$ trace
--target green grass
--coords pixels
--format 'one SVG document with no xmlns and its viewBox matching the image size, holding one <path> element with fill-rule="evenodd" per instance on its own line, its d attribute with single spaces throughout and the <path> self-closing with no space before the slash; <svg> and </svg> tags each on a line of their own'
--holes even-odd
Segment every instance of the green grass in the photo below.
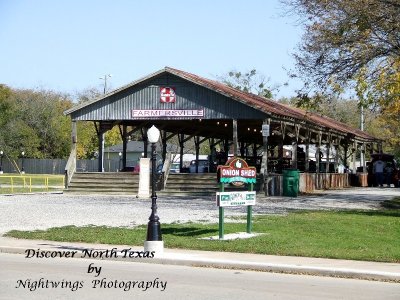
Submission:
<svg viewBox="0 0 400 300">
<path fill-rule="evenodd" d="M 386 200 L 381 203 L 382 207 L 390 209 L 400 209 L 400 197 L 394 197 L 394 198 L 390 200 Z"/>
<path fill-rule="evenodd" d="M 318 211 L 294 212 L 284 216 L 261 216 L 254 218 L 253 232 L 265 233 L 255 238 L 231 241 L 202 240 L 198 238 L 218 235 L 218 224 L 199 224 L 195 223 L 177 224 L 162 224 L 162 231 L 165 247 L 204 250 L 298 256 L 361 260 L 388 262 L 400 262 L 400 210 L 382 210 L 380 211 Z M 60 241 L 135 245 L 143 246 L 146 235 L 146 225 L 133 228 L 111 228 L 103 226 L 88 226 L 82 227 L 68 226 L 64 227 L 27 232 L 19 231 L 11 231 L 6 235 L 18 238 L 53 240 Z M 225 234 L 246 231 L 246 224 L 240 223 L 226 223 L 225 228 Z"/>
</svg>

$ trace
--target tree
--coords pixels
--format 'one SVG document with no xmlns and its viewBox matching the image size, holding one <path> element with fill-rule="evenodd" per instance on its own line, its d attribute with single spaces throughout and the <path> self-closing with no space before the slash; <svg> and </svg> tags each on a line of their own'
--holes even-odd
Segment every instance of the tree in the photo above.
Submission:
<svg viewBox="0 0 400 300">
<path fill-rule="evenodd" d="M 303 101 L 311 100 L 306 96 L 314 88 L 327 93 L 337 92 L 354 84 L 356 77 L 361 75 L 367 83 L 370 95 L 383 90 L 394 83 L 389 79 L 400 72 L 399 60 L 400 56 L 400 5 L 399 0 L 280 0 L 289 8 L 288 12 L 296 15 L 305 27 L 305 32 L 298 50 L 295 54 L 297 72 L 294 74 L 305 80 L 305 87 L 300 93 L 303 97 Z M 386 95 L 386 101 L 398 101 L 398 95 Z M 376 96 L 368 99 L 378 100 Z"/>
<path fill-rule="evenodd" d="M 50 91 L 41 90 L 13 89 L 3 86 L 0 89 L 0 107 L 2 112 L 0 119 L 0 145 L 3 151 L 12 158 L 18 158 L 23 150 L 27 157 L 38 158 L 60 158 L 68 156 L 70 145 L 70 120 L 61 113 L 65 110 L 73 105 L 66 95 Z"/>
<path fill-rule="evenodd" d="M 77 127 L 78 133 L 77 158 L 89 159 L 93 158 L 98 150 L 98 139 L 94 124 L 89 122 L 78 122 Z M 101 97 L 103 94 L 98 88 L 93 87 L 82 90 L 75 94 L 79 104 L 85 102 Z M 118 126 L 114 126 L 111 130 L 107 131 L 105 135 L 105 147 L 112 146 L 123 142 L 121 136 Z"/>
<path fill-rule="evenodd" d="M 251 70 L 243 73 L 241 71 L 233 70 L 230 71 L 226 74 L 217 77 L 219 81 L 229 86 L 238 90 L 255 94 L 268 98 L 272 98 L 273 94 L 271 93 L 278 88 L 276 87 L 273 88 L 268 85 L 268 79 L 266 79 L 264 75 L 258 74 L 255 68 Z"/>
</svg>

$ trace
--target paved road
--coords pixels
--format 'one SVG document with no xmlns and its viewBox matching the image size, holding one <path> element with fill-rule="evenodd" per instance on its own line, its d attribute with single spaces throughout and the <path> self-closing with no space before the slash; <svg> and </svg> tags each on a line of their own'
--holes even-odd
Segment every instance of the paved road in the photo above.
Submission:
<svg viewBox="0 0 400 300">
<path fill-rule="evenodd" d="M 51 227 L 70 225 L 82 226 L 91 224 L 95 225 L 122 226 L 130 227 L 140 224 L 146 224 L 151 211 L 150 199 L 137 199 L 130 196 L 106 196 L 55 194 L 0 196 L 0 235 L 12 229 L 26 230 L 43 229 Z M 378 209 L 381 201 L 400 196 L 400 189 L 396 188 L 353 188 L 349 189 L 326 191 L 322 193 L 294 198 L 280 197 L 263 197 L 258 194 L 257 203 L 253 210 L 253 214 L 282 214 L 294 209 Z M 171 197 L 161 196 L 158 200 L 158 211 L 161 223 L 184 222 L 218 222 L 218 210 L 212 197 Z M 237 216 L 245 216 L 247 210 L 242 207 L 226 209 L 225 214 L 226 221 L 237 221 Z"/>
<path fill-rule="evenodd" d="M 104 261 L 81 259 L 56 258 L 40 259 L 26 258 L 22 255 L 12 254 L 0 254 L 0 299 L 141 299 L 194 299 L 230 299 L 374 299 L 400 299 L 400 285 L 395 283 L 321 277 L 277 274 L 258 272 L 199 268 L 190 267 L 146 264 L 118 261 Z M 74 291 L 70 287 L 62 288 L 37 288 L 33 292 L 22 286 L 28 280 L 32 283 L 42 278 L 41 282 L 52 281 L 70 281 L 81 287 Z M 89 266 L 103 268 L 98 278 L 92 273 L 88 273 Z M 128 281 L 137 281 L 134 288 L 131 283 L 130 290 L 124 291 L 123 288 L 128 289 Z M 99 282 L 95 289 L 93 280 L 103 280 L 103 283 Z M 114 288 L 116 280 L 122 287 Z M 109 288 L 99 287 L 108 283 Z M 146 288 L 151 283 L 152 287 Z"/>
</svg>

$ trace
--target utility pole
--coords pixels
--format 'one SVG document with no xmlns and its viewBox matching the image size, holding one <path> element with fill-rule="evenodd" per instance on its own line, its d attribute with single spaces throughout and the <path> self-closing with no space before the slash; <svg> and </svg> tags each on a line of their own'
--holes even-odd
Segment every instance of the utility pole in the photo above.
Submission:
<svg viewBox="0 0 400 300">
<path fill-rule="evenodd" d="M 103 93 L 106 94 L 107 88 L 107 78 L 113 77 L 112 76 L 111 74 L 105 74 L 104 76 L 99 78 L 99 79 L 104 80 L 104 88 Z"/>
</svg>

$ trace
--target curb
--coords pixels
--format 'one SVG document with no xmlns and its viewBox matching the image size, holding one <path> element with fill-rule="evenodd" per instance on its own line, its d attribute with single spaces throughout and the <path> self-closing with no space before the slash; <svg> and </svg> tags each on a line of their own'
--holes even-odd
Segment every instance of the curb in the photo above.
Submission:
<svg viewBox="0 0 400 300">
<path fill-rule="evenodd" d="M 371 270 L 363 270 L 346 268 L 328 267 L 319 267 L 303 265 L 269 263 L 245 261 L 219 259 L 201 258 L 193 258 L 193 255 L 170 253 L 166 252 L 162 256 L 153 258 L 143 258 L 129 261 L 129 262 L 184 266 L 197 267 L 208 267 L 224 269 L 244 270 L 277 273 L 293 274 L 345 278 L 393 282 L 400 283 L 400 273 L 387 272 Z M 0 253 L 20 254 L 24 254 L 27 248 L 4 246 L 0 246 Z M 115 258 L 93 258 L 96 260 L 108 260 L 123 261 L 127 262 L 127 260 L 120 257 Z M 44 251 L 54 251 L 54 249 L 50 249 L 40 248 Z M 80 257 L 73 257 L 76 259 L 83 259 Z M 66 250 L 61 248 L 58 251 Z"/>
</svg>

